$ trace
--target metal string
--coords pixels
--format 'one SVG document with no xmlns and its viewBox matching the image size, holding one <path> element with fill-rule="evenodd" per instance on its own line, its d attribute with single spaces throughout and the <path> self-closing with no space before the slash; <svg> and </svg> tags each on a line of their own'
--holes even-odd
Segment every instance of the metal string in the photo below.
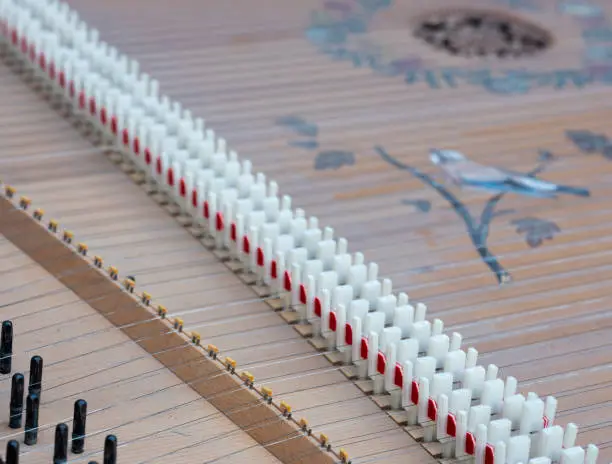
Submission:
<svg viewBox="0 0 612 464">
<path fill-rule="evenodd" d="M 283 323 L 282 324 L 278 324 L 278 326 L 282 326 L 286 324 Z M 231 319 L 233 318 L 228 318 Z M 274 326 L 276 326 L 275 324 Z M 249 317 L 250 317 L 250 316 L 249 315 Z M 235 319 L 235 318 L 234 317 L 234 319 Z M 247 332 L 248 332 L 248 331 L 247 330 Z M 221 336 L 221 335 L 220 334 L 220 336 Z M 582 351 L 582 350 L 581 349 L 581 351 Z"/>
<path fill-rule="evenodd" d="M 291 361 L 290 359 L 289 361 Z M 294 360 L 295 360 L 295 359 L 294 358 Z M 260 364 L 261 364 L 261 363 L 260 362 Z M 294 375 L 294 377 L 295 377 L 295 376 Z"/>
<path fill-rule="evenodd" d="M 452 279 L 455 280 L 463 280 L 466 278 L 460 278 L 458 279 Z M 436 285 L 434 284 L 427 284 L 424 286 L 432 285 Z M 400 273 L 400 275 L 404 275 L 407 273 Z M 414 289 L 412 285 L 411 290 L 415 290 Z M 391 275 L 392 277 L 394 274 Z M 397 274 L 395 274 L 395 275 L 399 275 Z"/>
<path fill-rule="evenodd" d="M 196 399 L 188 401 L 164 410 L 136 419 L 108 428 L 88 434 L 87 437 L 107 432 L 124 426 L 133 423 L 167 412 L 198 401 L 211 399 L 244 390 L 245 387 L 240 387 L 229 392 L 222 392 L 206 397 L 198 396 Z M 204 417 L 222 416 L 229 413 L 242 412 L 252 408 L 267 404 L 258 398 L 256 404 L 248 406 L 242 406 L 223 412 L 215 413 Z M 154 395 L 164 390 L 158 390 L 139 396 L 133 397 L 126 401 L 133 401 Z M 125 401 L 121 401 L 101 409 L 95 410 L 92 414 L 110 409 L 121 405 Z M 323 405 L 330 405 L 340 403 L 346 401 L 364 400 L 365 397 L 360 396 L 346 400 L 336 401 Z M 279 381 L 287 380 L 287 378 L 298 378 L 303 376 L 285 376 L 279 378 Z M 37 428 L 40 430 L 52 427 L 55 424 L 51 423 Z M 323 406 L 321 405 L 315 405 L 310 407 L 301 409 L 303 411 Z M 14 436 L 13 434 L 7 437 L 0 437 L 0 440 Z M 71 419 L 67 419 L 62 422 L 69 422 Z M 377 411 L 371 415 L 382 413 Z M 310 389 L 298 390 L 299 391 L 306 391 Z M 180 427 L 176 425 L 174 428 Z M 344 383 L 344 381 L 337 383 Z M 156 434 L 161 432 L 157 431 Z"/>
<path fill-rule="evenodd" d="M 533 264 L 520 266 L 513 268 L 514 271 L 518 271 L 535 268 L 536 266 L 541 269 L 557 264 L 560 262 L 575 259 L 581 259 L 593 255 L 601 256 L 601 253 L 596 253 L 592 253 L 571 258 L 560 258 L 537 265 Z M 432 282 L 412 284 L 407 287 L 396 289 L 396 291 L 417 291 L 424 288 L 439 286 L 439 282 Z M 455 282 L 470 281 L 477 277 L 483 277 L 491 274 L 487 271 L 482 271 L 475 275 L 454 277 L 445 280 L 445 282 Z M 437 270 L 457 268 L 457 266 L 469 266 L 476 263 L 478 259 L 470 260 L 436 266 Z M 385 278 L 390 278 L 403 277 L 420 273 L 415 269 L 411 270 L 394 272 L 385 276 Z M 225 268 L 223 271 L 206 274 L 208 276 L 222 276 L 227 274 Z M 501 259 L 517 255 L 519 251 L 504 255 L 497 255 Z M 545 280 L 551 277 L 544 275 L 542 276 L 533 278 L 530 280 Z M 576 242 L 576 245 L 592 243 L 590 239 Z M 148 256 L 150 253 L 144 253 L 132 259 L 136 259 L 142 256 Z M 587 226 L 579 230 L 592 230 L 592 227 Z M 176 265 L 175 269 L 182 269 L 185 265 Z M 564 244 L 556 245 L 553 244 L 548 247 L 560 247 Z M 567 270 L 566 274 L 580 271 Z M 183 249 L 186 251 L 194 247 L 190 246 Z M 445 292 L 440 295 L 450 295 L 451 293 Z M 4 272 L 13 272 L 19 268 Z M 571 232 L 580 231 L 571 229 Z M 132 271 L 132 273 L 140 272 L 142 271 Z M 21 267 L 31 266 L 28 264 Z M 166 252 L 161 253 L 166 254 Z"/>
<path fill-rule="evenodd" d="M 464 280 L 466 279 L 464 276 L 463 278 L 455 279 L 450 279 L 453 280 Z M 259 299 L 259 301 L 264 300 L 266 299 Z M 532 266 L 524 266 L 527 267 L 534 267 Z M 428 284 L 430 285 L 437 285 L 435 284 Z M 414 290 L 414 288 L 411 288 L 411 290 Z M 425 285 L 422 286 L 427 286 L 427 284 Z M 394 274 L 390 275 L 393 276 L 393 275 Z M 414 287 L 413 285 L 412 287 Z M 483 274 L 484 276 L 484 273 Z M 418 289 L 418 286 L 417 287 Z"/>
<path fill-rule="evenodd" d="M 375 415 L 379 415 L 381 411 L 375 411 L 377 412 L 362 415 L 354 418 L 346 419 L 336 420 L 318 425 L 317 427 L 327 427 L 331 425 L 338 424 L 345 422 Z M 170 456 L 195 446 L 199 446 L 202 442 L 193 444 L 160 456 L 156 456 L 154 459 Z M 284 442 L 286 440 L 281 440 L 279 441 L 275 441 L 262 446 L 266 447 Z M 320 407 L 322 405 L 317 405 L 305 408 L 300 410 L 301 412 Z M 240 451 L 245 451 L 249 449 L 256 448 L 263 445 L 259 445 L 250 446 Z M 324 404 L 327 405 L 331 405 L 344 402 L 344 400 Z M 301 434 L 297 436 L 292 437 L 289 439 L 298 438 L 305 435 Z M 139 464 L 144 464 L 150 462 L 149 460 L 140 462 Z M 346 401 L 353 401 L 356 399 L 354 398 Z M 365 398 L 359 397 L 360 401 Z"/>
<path fill-rule="evenodd" d="M 436 267 L 436 268 L 455 267 L 457 264 L 462 265 L 467 265 L 475 263 L 481 259 L 475 259 L 466 261 L 462 261 L 459 263 L 446 263 L 442 265 Z M 410 270 L 392 274 L 388 277 L 396 276 L 409 275 L 414 273 L 414 270 Z M 514 243 L 516 240 L 512 238 L 504 241 L 501 243 Z M 376 247 L 371 250 L 378 252 L 382 249 L 380 247 Z M 591 216 L 593 215 L 585 212 L 584 216 Z M 567 231 L 573 232 L 576 229 L 568 229 Z M 584 229 L 587 229 L 578 227 L 580 228 L 576 228 L 577 231 Z M 500 255 L 499 258 L 508 257 L 506 256 Z M 364 253 L 366 253 L 370 250 L 365 249 Z M 466 246 L 465 245 L 460 248 L 462 249 Z M 406 249 L 412 249 L 410 246 Z M 406 254 L 406 258 L 410 257 Z M 599 214 L 597 211 L 595 214 Z M 156 230 L 154 227 L 152 230 Z"/>
</svg>

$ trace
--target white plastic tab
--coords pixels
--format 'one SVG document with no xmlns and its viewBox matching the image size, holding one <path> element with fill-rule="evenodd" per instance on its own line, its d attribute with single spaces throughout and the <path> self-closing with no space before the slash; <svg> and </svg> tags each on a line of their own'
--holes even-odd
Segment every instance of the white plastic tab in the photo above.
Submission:
<svg viewBox="0 0 612 464">
<path fill-rule="evenodd" d="M 507 464 L 516 464 L 527 463 L 529 460 L 530 456 L 531 438 L 527 435 L 518 435 L 510 438 L 507 443 L 507 451 L 506 460 Z"/>
<path fill-rule="evenodd" d="M 414 377 L 419 378 L 425 378 L 428 380 L 432 380 L 435 373 L 435 365 L 436 361 L 434 358 L 426 357 L 422 357 L 417 359 L 414 367 Z"/>
<path fill-rule="evenodd" d="M 468 431 L 474 433 L 475 433 L 477 426 L 481 424 L 488 426 L 491 416 L 491 407 L 484 405 L 477 405 L 471 407 L 469 411 L 468 422 Z"/>
<path fill-rule="evenodd" d="M 450 340 L 448 336 L 444 334 L 434 335 L 429 339 L 427 351 L 427 355 L 436 359 L 437 368 L 442 368 L 444 365 L 446 357 L 449 351 L 450 344 Z"/>
<path fill-rule="evenodd" d="M 439 440 L 444 437 L 448 436 L 447 431 L 447 424 L 449 409 L 449 399 L 447 395 L 442 394 L 437 397 L 437 408 L 436 431 L 436 438 Z"/>
<path fill-rule="evenodd" d="M 430 395 L 433 399 L 437 401 L 439 395 L 446 395 L 447 397 L 451 395 L 453 384 L 453 379 L 452 374 L 448 373 L 438 373 L 434 375 L 430 385 Z"/>
<path fill-rule="evenodd" d="M 544 456 L 550 458 L 554 461 L 558 461 L 560 459 L 563 442 L 563 436 L 564 432 L 561 426 L 554 426 L 542 430 L 539 437 L 535 451 L 538 456 Z"/>
<path fill-rule="evenodd" d="M 511 435 L 511 421 L 508 419 L 498 419 L 490 422 L 488 428 L 488 440 L 490 443 L 507 442 Z"/>
<path fill-rule="evenodd" d="M 541 430 L 543 427 L 544 403 L 540 398 L 535 398 L 533 399 L 528 399 L 523 405 L 523 409 L 519 429 L 521 434 L 527 434 Z"/>
<path fill-rule="evenodd" d="M 404 305 L 400 306 L 397 306 L 394 311 L 393 325 L 399 327 L 402 331 L 402 338 L 406 338 L 410 335 L 414 319 L 414 308 L 409 305 Z"/>
<path fill-rule="evenodd" d="M 412 327 L 410 337 L 416 339 L 419 343 L 419 348 L 421 352 L 426 352 L 428 348 L 429 339 L 431 338 L 431 323 L 428 321 L 420 321 L 414 323 Z"/>
<path fill-rule="evenodd" d="M 387 346 L 390 344 L 394 344 L 395 345 L 399 343 L 401 339 L 401 331 L 398 327 L 390 326 L 392 327 L 387 327 L 382 330 L 380 340 L 380 347 L 379 347 L 381 351 L 385 351 Z"/>
<path fill-rule="evenodd" d="M 366 333 L 375 332 L 377 335 L 381 333 L 384 327 L 385 318 L 384 314 L 375 312 L 371 312 L 366 315 L 364 323 L 364 332 Z"/>
<path fill-rule="evenodd" d="M 462 384 L 463 388 L 467 388 L 472 390 L 472 396 L 475 398 L 480 398 L 484 384 L 486 372 L 482 366 L 477 366 L 473 368 L 469 368 L 464 371 L 464 375 Z"/>
<path fill-rule="evenodd" d="M 403 339 L 398 342 L 398 362 L 402 363 L 406 361 L 416 362 L 419 352 L 419 348 L 417 339 Z"/>
<path fill-rule="evenodd" d="M 561 453 L 560 464 L 583 464 L 585 459 L 585 452 L 583 448 L 579 447 L 571 447 L 573 448 L 563 449 Z"/>
<path fill-rule="evenodd" d="M 471 394 L 471 390 L 467 389 L 458 389 L 452 391 L 450 398 L 449 406 L 449 410 L 451 413 L 456 415 L 460 411 L 468 411 L 471 406 L 471 402 L 472 398 Z"/>
<path fill-rule="evenodd" d="M 493 380 L 488 380 L 484 382 L 483 391 L 481 397 L 481 404 L 485 404 L 490 406 L 494 415 L 501 412 L 503 405 L 504 383 L 501 379 L 495 379 Z"/>
</svg>

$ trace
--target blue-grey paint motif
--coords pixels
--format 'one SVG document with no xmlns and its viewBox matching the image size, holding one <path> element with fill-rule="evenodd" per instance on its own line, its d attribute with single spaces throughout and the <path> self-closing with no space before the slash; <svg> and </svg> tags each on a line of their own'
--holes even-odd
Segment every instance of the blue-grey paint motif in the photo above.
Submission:
<svg viewBox="0 0 612 464">
<path fill-rule="evenodd" d="M 554 198 L 560 195 L 571 195 L 583 197 L 590 197 L 590 191 L 585 188 L 557 184 L 537 178 L 533 173 L 525 174 L 515 172 L 502 168 L 484 165 L 471 160 L 461 153 L 453 150 L 445 150 L 433 149 L 429 152 L 432 163 L 442 170 L 446 177 L 453 185 L 463 188 L 467 188 L 496 193 L 511 193 L 540 198 Z"/>
<path fill-rule="evenodd" d="M 299 116 L 290 115 L 288 116 L 284 116 L 276 120 L 276 124 L 278 125 L 287 127 L 301 135 L 305 136 L 314 137 L 318 136 L 318 127 L 316 124 L 312 124 L 308 122 Z"/>
<path fill-rule="evenodd" d="M 400 202 L 405 205 L 415 206 L 414 207 L 421 212 L 426 213 L 430 211 L 431 209 L 431 204 L 432 203 L 427 200 L 421 199 L 412 200 L 408 199 L 404 199 Z"/>
<path fill-rule="evenodd" d="M 546 240 L 552 240 L 556 234 L 560 233 L 561 229 L 554 222 L 532 217 L 527 217 L 511 221 L 512 225 L 516 226 L 516 232 L 519 234 L 525 234 L 526 243 L 532 248 L 538 247 Z"/>
<path fill-rule="evenodd" d="M 544 87 L 557 89 L 580 88 L 593 84 L 612 85 L 612 46 L 605 44 L 612 32 L 601 8 L 586 2 L 564 2 L 559 5 L 560 11 L 581 21 L 597 19 L 601 24 L 596 30 L 591 23 L 582 25 L 586 42 L 583 68 L 562 69 L 540 72 L 533 72 L 523 69 L 512 69 L 499 71 L 447 68 L 427 69 L 419 56 L 391 60 L 373 46 L 366 47 L 352 43 L 351 38 L 364 36 L 373 18 L 382 10 L 392 6 L 392 0 L 346 1 L 325 2 L 324 9 L 313 12 L 306 36 L 320 51 L 335 60 L 350 62 L 357 68 L 368 67 L 381 76 L 403 78 L 406 84 L 413 85 L 423 84 L 432 89 L 455 88 L 461 85 L 477 86 L 493 94 L 506 95 L 525 94 L 533 90 Z M 511 8 L 532 11 L 540 9 L 536 1 L 524 0 L 496 0 Z"/>
<path fill-rule="evenodd" d="M 538 160 L 541 162 L 546 162 L 551 161 L 555 159 L 555 155 L 551 152 L 547 150 L 539 150 L 538 155 Z"/>
<path fill-rule="evenodd" d="M 584 154 L 599 154 L 608 160 L 612 160 L 612 142 L 605 134 L 596 134 L 590 131 L 576 130 L 569 131 L 566 131 L 566 135 Z"/>
<path fill-rule="evenodd" d="M 570 1 L 563 1 L 559 3 L 559 11 L 563 14 L 573 16 L 579 18 L 592 18 L 600 16 L 604 14 L 602 9 L 598 6 L 592 4 L 586 1 L 578 1 L 572 0 Z"/>
<path fill-rule="evenodd" d="M 492 190 L 497 193 L 489 198 L 479 215 L 473 214 L 463 202 L 447 186 L 425 173 L 400 161 L 391 155 L 382 146 L 376 146 L 375 150 L 383 161 L 396 168 L 407 172 L 435 190 L 444 199 L 448 202 L 464 223 L 473 246 L 483 261 L 495 276 L 500 284 L 511 282 L 511 275 L 503 266 L 489 248 L 488 241 L 490 226 L 493 220 L 498 217 L 516 212 L 510 209 L 496 210 L 500 202 L 506 194 L 510 192 L 525 194 L 524 186 L 517 192 L 513 190 L 499 185 L 500 174 L 495 168 L 492 172 L 488 167 L 483 167 L 484 179 L 489 175 L 496 179 L 492 184 L 495 188 L 488 186 L 486 190 Z M 513 221 L 518 233 L 525 234 L 527 243 L 532 247 L 539 246 L 543 241 L 552 239 L 560 230 L 554 223 L 536 218 L 522 218 L 521 222 Z M 529 186 L 530 180 L 534 182 L 536 192 L 542 181 L 535 178 L 555 157 L 551 155 L 542 160 L 542 149 L 539 155 L 541 164 L 530 172 L 526 174 L 519 174 L 520 181 Z M 578 193 L 583 193 L 582 189 L 578 189 Z M 456 176 L 456 172 L 450 174 Z M 557 192 L 560 186 L 556 186 Z"/>
<path fill-rule="evenodd" d="M 329 169 L 336 170 L 344 166 L 351 166 L 355 164 L 355 158 L 353 153 L 351 152 L 339 150 L 330 150 L 326 151 L 323 151 L 318 154 L 315 161 L 315 170 L 327 170 Z"/>
<path fill-rule="evenodd" d="M 288 115 L 277 118 L 275 122 L 277 125 L 288 128 L 292 131 L 303 137 L 308 137 L 297 140 L 290 140 L 286 143 L 291 147 L 301 149 L 307 151 L 313 151 L 321 148 L 317 139 L 319 132 L 319 128 L 317 124 L 308 121 L 300 116 L 294 115 Z M 353 166 L 355 163 L 355 157 L 353 153 L 345 150 L 322 150 L 316 156 L 314 162 L 314 170 L 336 170 L 344 166 Z"/>
</svg>

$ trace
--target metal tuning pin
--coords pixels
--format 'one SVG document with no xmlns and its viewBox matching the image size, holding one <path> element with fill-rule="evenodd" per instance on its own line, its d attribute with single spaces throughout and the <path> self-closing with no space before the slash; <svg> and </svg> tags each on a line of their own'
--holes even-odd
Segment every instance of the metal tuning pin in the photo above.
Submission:
<svg viewBox="0 0 612 464">
<path fill-rule="evenodd" d="M 29 446 L 37 444 L 38 432 L 38 428 L 39 410 L 40 400 L 38 395 L 34 393 L 29 393 L 27 397 L 26 404 L 25 434 L 24 443 Z"/>
<path fill-rule="evenodd" d="M 117 464 L 117 437 L 114 435 L 108 435 L 105 440 L 104 449 L 103 464 Z"/>
<path fill-rule="evenodd" d="M 86 425 L 87 403 L 84 399 L 80 399 L 74 402 L 73 426 L 71 451 L 75 454 L 83 454 L 85 441 Z"/>
<path fill-rule="evenodd" d="M 6 464 L 19 464 L 19 450 L 20 446 L 18 440 L 11 440 L 7 442 L 6 449 Z"/>
<path fill-rule="evenodd" d="M 64 464 L 67 462 L 68 452 L 68 435 L 69 431 L 68 427 L 65 423 L 61 423 L 56 426 L 55 433 L 54 449 L 53 464 Z"/>
<path fill-rule="evenodd" d="M 4 321 L 1 328 L 0 347 L 0 374 L 8 374 L 11 372 L 12 362 L 13 334 L 13 325 L 11 321 Z"/>
<path fill-rule="evenodd" d="M 31 358 L 30 367 L 30 371 L 28 392 L 31 394 L 36 394 L 40 400 L 42 387 L 43 365 L 43 360 L 41 356 L 36 355 Z"/>
<path fill-rule="evenodd" d="M 24 389 L 25 380 L 23 374 L 19 373 L 13 375 L 12 379 L 9 414 L 9 427 L 13 429 L 21 428 L 23 411 Z"/>
</svg>

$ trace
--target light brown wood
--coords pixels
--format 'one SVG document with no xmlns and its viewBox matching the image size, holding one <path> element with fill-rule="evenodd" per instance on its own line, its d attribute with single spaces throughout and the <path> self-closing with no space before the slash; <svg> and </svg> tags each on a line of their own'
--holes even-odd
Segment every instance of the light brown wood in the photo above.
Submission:
<svg viewBox="0 0 612 464">
<path fill-rule="evenodd" d="M 326 433 L 335 449 L 346 448 L 351 459 L 368 458 L 400 463 L 413 458 L 418 462 L 431 462 L 431 457 L 369 399 L 319 354 L 263 302 L 255 301 L 257 296 L 210 253 L 102 154 L 77 137 L 76 132 L 49 144 L 44 155 L 36 154 L 24 146 L 23 156 L 15 157 L 15 151 L 0 159 L 5 173 L 3 181 L 19 187 L 19 194 L 25 194 L 33 200 L 33 207 L 43 207 L 46 219 L 57 218 L 61 226 L 75 232 L 75 241 L 87 243 L 91 254 L 103 256 L 105 265 L 117 266 L 122 276 L 135 275 L 139 289 L 147 291 L 172 314 L 202 308 L 202 310 L 182 315 L 186 328 L 198 331 L 204 344 L 213 343 L 221 349 L 222 354 L 236 359 L 239 368 L 253 372 L 258 383 L 271 386 L 276 398 L 289 402 L 296 418 L 306 417 L 315 434 Z M 13 95 L 20 89 L 21 107 L 36 105 L 40 112 L 54 114 L 25 89 L 17 78 L 6 70 L 2 78 L 7 85 L 13 85 Z M 50 118 L 47 128 L 40 126 L 37 131 L 43 139 L 47 136 L 39 130 L 53 132 L 67 123 L 60 119 Z M 61 178 L 66 187 L 57 189 L 57 183 Z M 76 155 L 78 162 L 74 169 L 70 165 Z"/>
<path fill-rule="evenodd" d="M 577 422 L 580 427 L 579 444 L 599 444 L 601 463 L 612 460 L 612 411 L 607 403 L 612 380 L 610 290 L 610 161 L 601 153 L 586 155 L 567 139 L 565 130 L 585 130 L 609 136 L 609 86 L 599 83 L 582 88 L 541 86 L 525 94 L 499 95 L 461 81 L 457 88 L 433 89 L 423 80 L 407 87 L 402 76 L 384 77 L 363 66 L 357 69 L 348 61 L 333 61 L 304 38 L 313 11 L 331 10 L 335 2 L 262 0 L 233 0 L 220 3 L 191 0 L 105 1 L 71 2 L 87 22 L 101 31 L 102 39 L 140 62 L 144 71 L 160 81 L 164 92 L 179 100 L 229 141 L 229 145 L 292 196 L 295 204 L 335 228 L 336 236 L 347 236 L 351 251 L 361 251 L 414 300 L 427 302 L 430 316 L 442 318 L 448 330 L 457 330 L 482 353 L 482 361 L 498 364 L 505 374 L 517 376 L 521 389 L 559 397 L 559 423 Z M 243 364 L 312 354 L 313 350 L 262 303 L 231 304 L 253 298 L 253 293 L 235 278 L 96 150 L 74 136 L 71 127 L 23 91 L 23 85 L 4 69 L 0 91 L 6 111 L 0 118 L 0 130 L 5 148 L 0 157 L 2 177 L 33 198 L 123 273 L 136 275 L 139 284 L 174 311 L 214 306 L 221 308 L 184 317 L 201 332 Z M 426 69 L 443 68 L 546 71 L 582 67 L 588 45 L 582 31 L 601 25 L 572 18 L 554 2 L 533 2 L 539 9 L 516 11 L 492 1 L 413 2 L 396 0 L 390 8 L 377 13 L 366 34 L 350 37 L 350 49 L 381 48 L 387 62 L 411 56 L 419 58 Z M 445 199 L 410 174 L 385 163 L 373 148 L 379 144 L 398 160 L 442 180 L 427 158 L 430 147 L 457 149 L 479 162 L 525 173 L 538 165 L 538 149 L 550 150 L 556 157 L 539 177 L 553 182 L 590 188 L 590 199 L 563 196 L 553 200 L 506 194 L 497 210 L 515 210 L 492 220 L 487 246 L 513 277 L 512 284 L 501 287 L 474 248 L 464 224 Z M 524 17 L 552 32 L 555 46 L 536 57 L 511 60 L 457 58 L 439 53 L 412 37 L 409 24 L 425 12 L 468 3 L 471 8 L 484 8 Z M 402 445 L 423 460 L 405 434 L 385 431 L 393 423 L 381 414 L 366 425 L 356 419 L 373 405 L 348 383 L 321 357 L 252 369 L 259 379 L 317 369 L 322 373 L 311 378 L 278 382 L 273 388 L 323 425 L 332 414 L 323 399 L 357 398 L 349 421 L 327 432 L 334 443 L 346 443 L 351 457 L 373 456 Z M 553 222 L 561 231 L 532 249 L 511 221 L 528 217 Z M 274 120 L 293 113 L 318 126 L 317 148 L 309 151 L 290 144 L 313 139 L 276 124 Z M 329 171 L 314 171 L 315 157 L 324 149 L 353 152 L 356 164 Z M 492 195 L 450 188 L 476 216 Z M 216 318 L 244 317 L 261 313 L 256 323 L 251 319 L 210 324 Z M 278 344 L 251 349 L 252 337 Z M 429 213 L 402 201 L 428 201 Z M 356 444 L 354 436 L 366 435 L 369 426 L 376 435 Z M 610 5 L 593 1 L 609 14 Z M 240 330 L 262 327 L 248 336 Z"/>
<path fill-rule="evenodd" d="M 154 317 L 155 313 L 140 304 L 127 292 L 65 245 L 28 215 L 17 210 L 3 197 L 0 201 L 0 231 L 5 237 L 69 289 L 127 335 L 132 340 L 215 407 L 258 443 L 283 462 L 310 463 L 332 463 L 333 459 L 311 440 L 304 436 L 298 428 L 281 417 L 259 397 L 255 395 L 236 378 L 228 374 L 222 366 L 205 356 L 203 349 L 189 344 L 189 337 L 172 331 L 170 323 Z M 123 406 L 129 409 L 130 403 Z"/>
<path fill-rule="evenodd" d="M 226 456 L 223 461 L 239 463 L 252 462 L 253 458 L 269 463 L 279 462 L 231 421 L 120 331 L 104 317 L 3 237 L 0 242 L 0 252 L 11 257 L 3 259 L 2 299 L 4 319 L 13 319 L 15 331 L 13 372 L 25 372 L 27 383 L 30 355 L 40 354 L 45 363 L 38 444 L 30 448 L 23 444 L 23 430 L 8 429 L 7 423 L 10 392 L 10 375 L 1 379 L 0 396 L 5 417 L 0 428 L 0 445 L 3 450 L 9 438 L 21 441 L 21 463 L 48 463 L 52 455 L 55 424 L 64 421 L 71 426 L 73 402 L 82 397 L 88 402 L 86 450 L 84 455 L 101 462 L 104 437 L 108 432 L 119 436 L 119 462 L 136 462 L 157 457 L 165 453 L 171 453 L 172 462 L 191 463 L 194 458 L 205 460 Z M 12 290 L 25 284 L 23 291 Z M 4 213 L 1 223 L 7 225 Z M 86 337 L 82 334 L 98 332 Z"/>
</svg>

